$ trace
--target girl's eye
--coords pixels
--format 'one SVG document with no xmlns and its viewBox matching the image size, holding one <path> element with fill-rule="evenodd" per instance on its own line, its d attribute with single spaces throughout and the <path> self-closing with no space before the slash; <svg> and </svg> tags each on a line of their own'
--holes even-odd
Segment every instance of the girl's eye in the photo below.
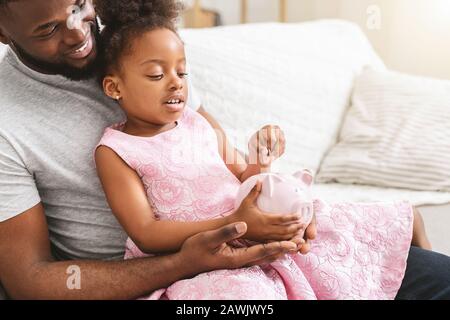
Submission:
<svg viewBox="0 0 450 320">
<path fill-rule="evenodd" d="M 188 76 L 188 73 L 179 73 L 178 76 L 183 79 L 184 78 Z"/>
<path fill-rule="evenodd" d="M 153 81 L 157 81 L 162 80 L 163 76 L 163 74 L 159 75 L 155 75 L 149 76 L 147 77 L 149 78 Z"/>
</svg>

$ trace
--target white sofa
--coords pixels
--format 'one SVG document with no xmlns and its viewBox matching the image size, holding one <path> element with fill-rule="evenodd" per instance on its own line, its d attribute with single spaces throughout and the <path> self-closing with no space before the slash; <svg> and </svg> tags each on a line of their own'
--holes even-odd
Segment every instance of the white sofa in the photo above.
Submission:
<svg viewBox="0 0 450 320">
<path fill-rule="evenodd" d="M 313 22 L 294 24 L 267 23 L 232 26 L 208 29 L 187 29 L 179 31 L 185 43 L 190 67 L 190 75 L 207 110 L 216 117 L 239 148 L 245 149 L 249 135 L 262 125 L 272 123 L 281 125 L 287 136 L 287 153 L 278 163 L 278 171 L 294 172 L 303 166 L 318 171 L 325 156 L 337 141 L 344 117 L 350 104 L 355 79 L 367 65 L 375 70 L 387 71 L 385 66 L 372 47 L 361 29 L 355 24 L 337 20 L 323 20 Z M 421 207 L 429 235 L 435 250 L 450 255 L 450 192 L 429 192 L 359 185 L 329 184 L 316 184 L 315 191 L 318 196 L 329 201 L 385 201 L 405 199 Z"/>
<path fill-rule="evenodd" d="M 299 24 L 254 24 L 205 29 L 179 30 L 185 43 L 190 67 L 190 76 L 206 108 L 222 125 L 239 148 L 244 149 L 249 135 L 262 125 L 272 123 L 281 125 L 287 136 L 287 153 L 278 163 L 278 170 L 292 172 L 303 167 L 318 170 L 324 157 L 337 140 L 344 116 L 348 108 L 355 78 L 366 65 L 378 70 L 386 70 L 384 64 L 374 51 L 364 34 L 356 25 L 343 21 L 326 20 Z M 429 235 L 435 250 L 450 255 L 450 192 L 427 192 L 357 185 L 334 184 L 316 184 L 315 193 L 327 201 L 384 201 L 405 199 L 422 208 Z M 5 48 L 0 45 L 0 59 Z"/>
</svg>

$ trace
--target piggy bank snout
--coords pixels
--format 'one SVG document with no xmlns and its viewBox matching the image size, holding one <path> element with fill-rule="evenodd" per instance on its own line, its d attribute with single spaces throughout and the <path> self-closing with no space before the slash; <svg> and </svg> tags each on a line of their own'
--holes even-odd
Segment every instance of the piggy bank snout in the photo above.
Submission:
<svg viewBox="0 0 450 320">
<path fill-rule="evenodd" d="M 293 212 L 301 214 L 303 223 L 308 224 L 310 223 L 313 217 L 313 211 L 314 213 L 313 204 L 309 202 L 305 202 L 297 201 L 293 206 Z"/>
</svg>

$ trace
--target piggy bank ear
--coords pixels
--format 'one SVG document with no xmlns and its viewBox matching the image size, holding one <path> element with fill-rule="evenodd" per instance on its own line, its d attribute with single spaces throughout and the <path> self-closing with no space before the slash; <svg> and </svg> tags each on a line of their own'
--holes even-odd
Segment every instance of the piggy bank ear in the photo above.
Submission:
<svg viewBox="0 0 450 320">
<path fill-rule="evenodd" d="M 312 185 L 313 181 L 313 177 L 312 173 L 308 170 L 302 170 L 304 171 L 300 171 L 294 174 L 294 178 L 295 177 L 303 182 L 305 185 L 310 186 Z"/>
</svg>

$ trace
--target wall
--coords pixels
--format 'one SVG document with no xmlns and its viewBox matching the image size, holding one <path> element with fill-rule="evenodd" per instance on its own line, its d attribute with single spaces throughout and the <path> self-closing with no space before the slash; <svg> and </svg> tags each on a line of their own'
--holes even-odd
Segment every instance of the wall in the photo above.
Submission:
<svg viewBox="0 0 450 320">
<path fill-rule="evenodd" d="M 392 17 L 388 42 L 384 50 L 388 63 L 397 69 L 414 73 L 421 74 L 450 79 L 450 0 L 396 0 L 393 10 L 396 14 Z"/>
<path fill-rule="evenodd" d="M 297 22 L 328 18 L 340 18 L 349 20 L 359 24 L 367 34 L 374 47 L 389 67 L 393 69 L 414 74 L 450 79 L 450 0 L 288 0 L 288 22 Z M 278 17 L 278 0 L 249 0 L 249 22 L 276 21 Z M 215 9 L 222 13 L 224 24 L 236 24 L 240 22 L 240 0 L 202 0 L 205 7 Z M 368 23 L 376 14 L 366 12 L 372 6 L 380 9 L 380 28 L 372 29 L 368 27 Z M 193 0 L 184 0 L 188 3 Z"/>
<path fill-rule="evenodd" d="M 339 0 L 340 6 L 337 17 L 347 19 L 358 23 L 365 31 L 377 51 L 389 67 L 400 71 L 442 78 L 450 79 L 450 0 Z M 374 4 L 381 9 L 381 30 L 371 30 L 367 28 L 367 8 Z"/>
</svg>

